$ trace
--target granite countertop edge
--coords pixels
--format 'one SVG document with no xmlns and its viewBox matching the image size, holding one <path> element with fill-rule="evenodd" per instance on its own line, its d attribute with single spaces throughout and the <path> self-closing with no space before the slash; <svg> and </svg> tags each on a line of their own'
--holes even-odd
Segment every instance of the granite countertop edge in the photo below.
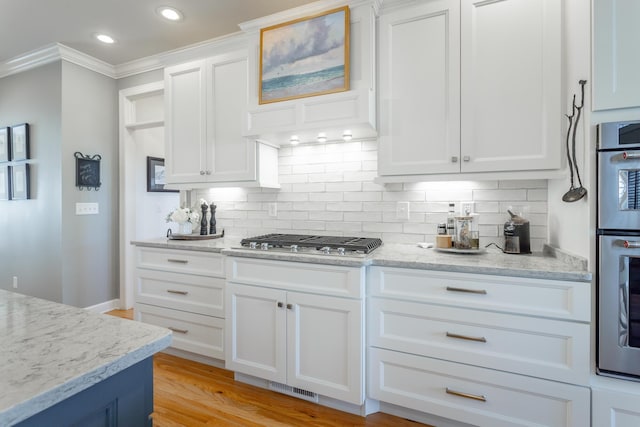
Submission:
<svg viewBox="0 0 640 427">
<path fill-rule="evenodd" d="M 521 277 L 528 278 L 590 282 L 593 274 L 587 270 L 587 262 L 584 258 L 570 254 L 562 250 L 546 244 L 541 253 L 526 255 L 518 255 L 504 254 L 496 249 L 488 249 L 486 253 L 474 255 L 447 254 L 437 253 L 432 249 L 423 249 L 411 244 L 386 244 L 371 254 L 363 257 L 327 257 L 320 255 L 292 254 L 285 252 L 263 252 L 240 247 L 240 239 L 225 238 L 221 239 L 198 241 L 186 241 L 162 239 L 132 241 L 133 246 L 202 251 L 220 253 L 224 255 L 294 262 L 304 262 L 355 267 L 366 266 L 381 266 L 432 270 L 465 273 L 471 273 Z M 481 265 L 478 261 L 484 261 L 486 265 Z"/>
</svg>

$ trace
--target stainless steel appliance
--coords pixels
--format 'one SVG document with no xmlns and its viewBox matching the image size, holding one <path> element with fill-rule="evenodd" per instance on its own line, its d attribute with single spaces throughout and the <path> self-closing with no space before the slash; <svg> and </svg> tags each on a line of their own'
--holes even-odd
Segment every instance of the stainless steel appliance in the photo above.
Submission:
<svg viewBox="0 0 640 427">
<path fill-rule="evenodd" d="M 640 380 L 640 122 L 602 123 L 599 127 L 599 142 L 597 160 L 598 173 L 597 212 L 597 288 L 598 346 L 597 361 L 598 373 L 602 375 L 621 376 L 632 379 Z"/>
<path fill-rule="evenodd" d="M 504 251 L 505 253 L 514 254 L 530 254 L 530 222 L 521 216 L 512 212 L 509 209 L 510 218 L 504 225 L 503 231 L 505 240 Z"/>
<path fill-rule="evenodd" d="M 382 245 L 382 240 L 378 238 L 352 237 L 336 236 L 307 235 L 293 234 L 282 234 L 274 233 L 242 239 L 241 244 L 242 246 L 257 250 L 274 250 L 286 251 L 296 253 L 344 256 L 363 256 L 371 252 Z"/>
</svg>

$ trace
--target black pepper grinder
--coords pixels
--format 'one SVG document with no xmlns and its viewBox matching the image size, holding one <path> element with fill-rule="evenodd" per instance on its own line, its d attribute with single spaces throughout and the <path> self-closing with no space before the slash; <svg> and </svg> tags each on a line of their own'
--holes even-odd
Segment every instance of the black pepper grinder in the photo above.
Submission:
<svg viewBox="0 0 640 427">
<path fill-rule="evenodd" d="M 201 204 L 202 216 L 200 223 L 200 235 L 206 235 L 207 233 L 207 220 L 206 216 L 208 208 L 208 205 L 205 203 Z"/>
<path fill-rule="evenodd" d="M 210 206 L 211 213 L 209 229 L 209 234 L 216 234 L 216 221 L 215 214 L 217 206 L 212 202 Z"/>
</svg>

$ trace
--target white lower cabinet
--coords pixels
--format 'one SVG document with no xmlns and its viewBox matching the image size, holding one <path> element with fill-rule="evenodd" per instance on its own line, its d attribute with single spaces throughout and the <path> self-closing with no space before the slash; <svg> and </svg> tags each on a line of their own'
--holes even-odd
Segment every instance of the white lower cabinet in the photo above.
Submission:
<svg viewBox="0 0 640 427">
<path fill-rule="evenodd" d="M 369 396 L 377 400 L 465 423 L 481 426 L 590 426 L 590 326 L 588 314 L 590 309 L 590 285 L 586 283 L 381 267 L 372 267 L 368 279 Z M 529 302 L 529 310 L 521 310 Z"/>
<path fill-rule="evenodd" d="M 598 387 L 593 387 L 593 414 L 592 423 L 593 427 L 635 427 L 640 426 L 640 384 L 637 383 L 625 384 L 627 389 L 632 387 L 637 389 L 635 392 L 611 389 L 607 389 Z"/>
<path fill-rule="evenodd" d="M 135 297 L 135 320 L 164 327 L 173 330 L 172 348 L 216 359 L 224 359 L 224 333 L 225 329 L 224 308 L 224 264 L 222 255 L 215 253 L 143 247 L 136 247 Z"/>
<path fill-rule="evenodd" d="M 289 386 L 357 405 L 361 405 L 364 400 L 364 301 L 360 292 L 350 298 L 313 293 L 317 288 L 318 277 L 334 277 L 340 282 L 363 281 L 364 275 L 356 268 L 311 264 L 232 258 L 228 261 L 230 275 L 226 290 L 226 315 L 227 321 L 226 368 L 238 372 Z M 275 289 L 271 283 L 276 279 L 280 286 Z M 303 292 L 306 285 L 312 292 Z M 332 292 L 328 283 L 327 294 Z M 235 283 L 241 279 L 247 283 Z M 363 283 L 358 288 L 363 289 Z"/>
<path fill-rule="evenodd" d="M 524 376 L 393 351 L 374 348 L 370 350 L 370 384 L 371 396 L 382 401 L 466 423 L 479 426 L 503 427 L 524 426 L 567 426 L 584 427 L 590 425 L 590 395 L 589 388 L 555 382 Z"/>
</svg>

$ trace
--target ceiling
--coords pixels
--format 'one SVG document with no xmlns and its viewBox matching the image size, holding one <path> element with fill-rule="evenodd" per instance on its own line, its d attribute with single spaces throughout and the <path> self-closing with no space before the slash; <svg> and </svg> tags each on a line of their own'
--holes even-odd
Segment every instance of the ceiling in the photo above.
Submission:
<svg viewBox="0 0 640 427">
<path fill-rule="evenodd" d="M 10 59 L 57 42 L 113 65 L 117 65 L 239 31 L 239 23 L 312 2 L 308 0 L 0 0 L 1 11 L 0 17 L 0 64 Z M 159 6 L 170 6 L 182 11 L 185 20 L 179 22 L 170 22 L 160 18 L 156 11 Z M 94 38 L 94 33 L 107 33 L 118 41 L 112 45 L 104 45 Z"/>
</svg>

